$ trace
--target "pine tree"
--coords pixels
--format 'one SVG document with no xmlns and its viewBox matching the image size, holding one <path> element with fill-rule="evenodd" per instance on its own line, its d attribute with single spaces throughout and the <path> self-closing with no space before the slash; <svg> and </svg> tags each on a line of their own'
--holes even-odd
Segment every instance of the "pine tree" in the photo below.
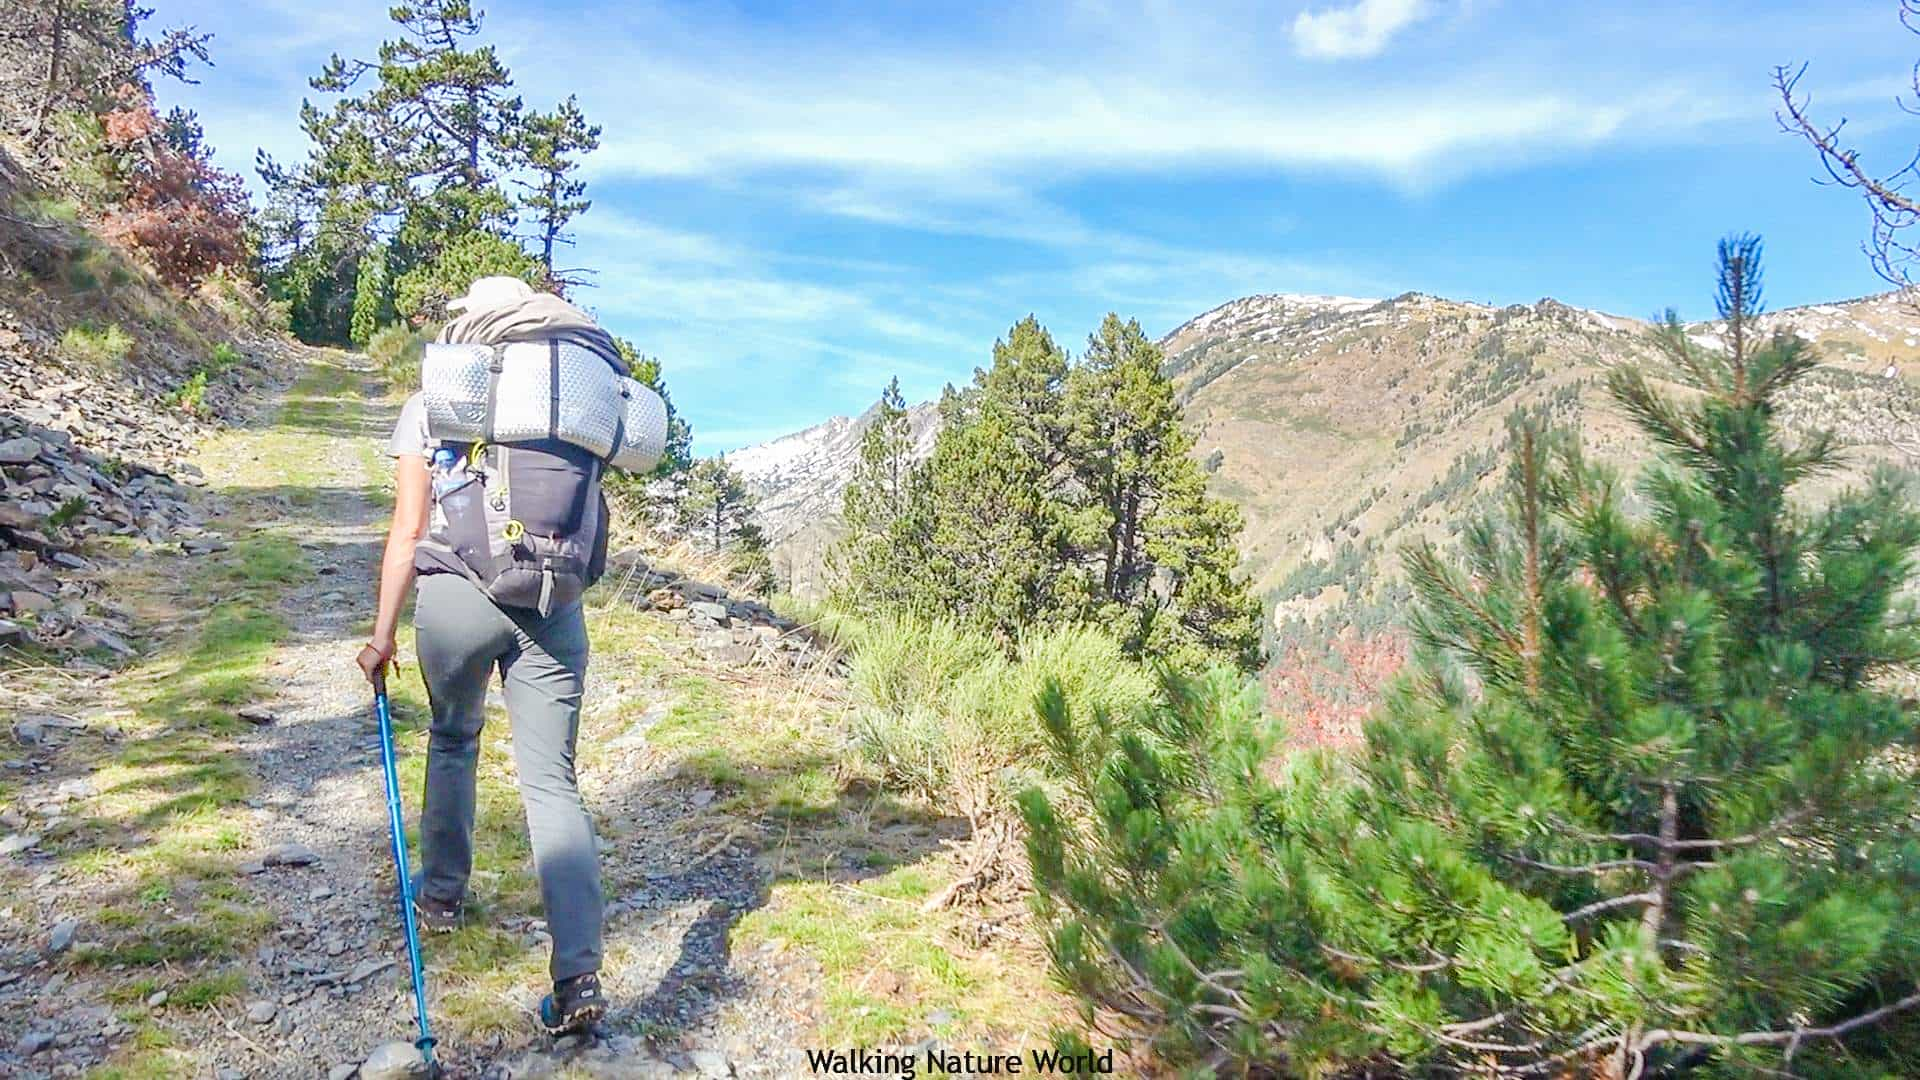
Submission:
<svg viewBox="0 0 1920 1080">
<path fill-rule="evenodd" d="M 349 334 L 355 347 L 364 349 L 375 333 L 396 319 L 392 281 L 387 272 L 386 251 L 382 248 L 374 248 L 361 257 L 357 267 L 353 307 Z"/>
<path fill-rule="evenodd" d="M 840 524 L 845 533 L 826 554 L 828 577 L 835 582 L 835 602 L 849 610 L 865 610 L 876 605 L 901 609 L 913 605 L 919 592 L 912 553 L 922 549 L 909 535 L 920 498 L 921 477 L 917 471 L 907 408 L 896 377 L 890 381 L 872 411 L 859 448 L 859 457 L 842 497 Z"/>
<path fill-rule="evenodd" d="M 491 45 L 477 43 L 482 17 L 468 0 L 415 0 L 390 10 L 401 34 L 382 43 L 373 60 L 349 60 L 335 55 L 310 83 L 317 92 L 342 95 L 327 108 L 303 101 L 301 122 L 310 144 L 308 160 L 296 170 L 261 163 L 276 202 L 313 205 L 313 260 L 334 266 L 288 275 L 338 293 L 342 271 L 378 246 L 398 314 L 415 320 L 440 317 L 443 303 L 467 284 L 452 279 L 470 270 L 539 278 L 525 269 L 537 264 L 511 239 L 515 208 L 502 178 L 530 162 L 522 101 L 511 93 L 512 76 Z M 579 210 L 565 207 L 570 195 L 553 209 L 564 218 Z"/>
<path fill-rule="evenodd" d="M 537 230 L 532 237 L 538 247 L 540 264 L 549 283 L 556 287 L 580 283 L 554 267 L 555 245 L 572 243 L 565 230 L 571 220 L 591 207 L 591 201 L 583 197 L 587 184 L 576 175 L 580 165 L 579 156 L 598 148 L 599 126 L 589 125 L 574 96 L 570 95 L 554 112 L 529 114 L 522 122 L 511 140 L 513 152 L 532 174 L 532 178 L 514 181 L 528 193 L 520 202 Z"/>
<path fill-rule="evenodd" d="M 1142 727 L 1065 717 L 1056 699 L 1042 710 L 1079 802 L 1029 794 L 1033 862 L 1060 971 L 1090 1000 L 1122 1012 L 1169 1054 L 1310 1073 L 1390 1058 L 1405 1068 L 1437 1073 L 1642 1076 L 1709 1068 L 1723 1075 L 1913 1076 L 1920 965 L 1920 788 L 1912 755 L 1916 715 L 1887 679 L 1913 670 L 1920 644 L 1909 605 L 1920 513 L 1887 476 L 1811 509 L 1794 489 L 1837 462 L 1831 439 L 1785 440 L 1772 416 L 1780 400 L 1814 365 L 1806 343 L 1759 330 L 1759 243 L 1743 237 L 1721 246 L 1722 352 L 1706 352 L 1670 317 L 1657 338 L 1689 394 L 1667 394 L 1629 367 L 1612 373 L 1612 394 L 1665 458 L 1636 485 L 1647 512 L 1630 514 L 1628 487 L 1557 436 L 1519 424 L 1506 515 L 1472 524 L 1457 560 L 1425 547 L 1410 554 L 1419 660 L 1369 728 L 1353 771 L 1331 754 L 1300 754 L 1277 771 L 1265 759 L 1272 734 L 1228 695 L 1184 685 Z"/>
<path fill-rule="evenodd" d="M 1251 670 L 1259 661 L 1260 607 L 1237 574 L 1239 514 L 1230 504 L 1207 495 L 1203 470 L 1191 455 L 1194 439 L 1182 426 L 1171 382 L 1162 374 L 1163 354 L 1134 321 L 1109 314 L 1069 377 L 1065 390 L 1066 461 L 1073 483 L 1068 497 L 1078 502 L 1072 541 L 1090 572 L 1097 621 L 1115 629 L 1130 652 L 1185 660 L 1191 667 L 1218 658 Z"/>
<path fill-rule="evenodd" d="M 764 591 L 770 585 L 771 567 L 763 532 L 754 520 L 756 501 L 740 476 L 720 456 L 697 461 L 688 473 L 677 511 L 677 524 L 698 549 L 711 556 L 728 556 L 734 574 Z"/>
<path fill-rule="evenodd" d="M 126 84 L 150 90 L 150 78 L 155 75 L 193 83 L 188 73 L 195 63 L 210 63 L 208 45 L 213 36 L 188 27 L 167 28 L 156 37 L 143 36 L 143 24 L 153 11 L 122 0 L 9 0 L 5 18 L 5 35 L 22 56 L 33 57 L 41 66 L 27 85 L 8 88 L 19 93 L 19 105 L 32 111 L 29 146 L 39 150 L 53 130 L 51 122 L 56 115 L 74 109 L 93 111 L 98 103 Z"/>
<path fill-rule="evenodd" d="M 1086 602 L 1059 587 L 1066 567 L 1061 504 L 1052 496 L 1066 452 L 1060 407 L 1070 360 L 1032 315 L 1013 326 L 1005 340 L 994 343 L 992 366 L 976 372 L 972 387 L 942 395 L 942 429 L 917 483 L 924 488 L 923 520 L 906 539 L 916 546 L 901 554 L 901 564 L 919 570 L 915 607 L 946 612 L 1012 642 L 1025 627 L 1082 614 Z"/>
<path fill-rule="evenodd" d="M 502 230 L 510 218 L 510 203 L 497 184 L 495 169 L 507 162 L 520 124 L 521 100 L 510 94 L 511 76 L 491 45 L 465 46 L 481 32 L 481 17 L 469 0 L 416 0 L 395 6 L 389 13 L 402 34 L 381 44 L 375 60 L 349 61 L 335 54 L 311 84 L 316 91 L 347 94 L 371 77 L 365 92 L 338 100 L 330 114 L 311 116 L 308 126 L 326 168 L 347 178 L 372 177 L 386 189 L 386 212 L 403 216 L 399 239 L 421 259 L 428 259 L 453 238 L 472 229 Z"/>
</svg>

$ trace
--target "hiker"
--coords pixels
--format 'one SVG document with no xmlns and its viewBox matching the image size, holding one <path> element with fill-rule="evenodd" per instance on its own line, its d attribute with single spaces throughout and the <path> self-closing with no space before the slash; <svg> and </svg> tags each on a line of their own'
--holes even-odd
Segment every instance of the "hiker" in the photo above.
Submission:
<svg viewBox="0 0 1920 1080">
<path fill-rule="evenodd" d="M 395 633 L 410 584 L 415 587 L 415 643 L 432 713 L 420 838 L 422 864 L 415 886 L 415 917 L 429 932 L 449 932 L 459 923 L 472 865 L 477 760 L 488 686 L 496 668 L 502 678 L 518 776 L 551 943 L 552 994 L 541 1002 L 540 1019 L 552 1035 L 584 1030 L 606 1010 L 599 982 L 603 903 L 594 829 L 575 782 L 575 747 L 589 648 L 577 581 L 535 569 L 519 570 L 521 595 L 512 594 L 505 579 L 477 573 L 464 528 L 449 509 L 457 498 L 474 498 L 470 519 L 493 521 L 478 501 L 484 495 L 498 511 L 506 494 L 507 465 L 465 443 L 454 444 L 429 436 L 429 404 L 418 391 L 406 401 L 387 450 L 396 460 L 396 502 L 382 566 L 373 634 L 356 659 L 370 680 L 383 673 L 395 654 Z M 438 334 L 438 342 L 490 346 L 561 339 L 600 356 L 624 377 L 613 340 L 583 312 L 514 278 L 486 277 L 447 306 L 458 315 Z M 527 542 L 539 539 L 527 501 L 544 493 L 524 488 L 592 478 L 590 496 L 567 489 L 566 499 L 593 499 L 584 519 L 577 504 L 571 519 L 596 534 L 585 541 L 604 563 L 605 507 L 597 492 L 601 461 L 585 450 L 550 439 L 498 447 L 524 464 L 538 458 L 540 472 L 514 473 L 511 529 L 526 524 Z M 487 431 L 492 431 L 497 385 L 485 397 Z M 497 467 L 500 487 L 482 486 L 488 471 Z M 540 372 L 546 371 L 546 348 L 539 348 Z M 461 486 L 469 471 L 478 475 L 473 486 Z M 543 422 L 548 408 L 544 393 L 538 405 Z"/>
</svg>

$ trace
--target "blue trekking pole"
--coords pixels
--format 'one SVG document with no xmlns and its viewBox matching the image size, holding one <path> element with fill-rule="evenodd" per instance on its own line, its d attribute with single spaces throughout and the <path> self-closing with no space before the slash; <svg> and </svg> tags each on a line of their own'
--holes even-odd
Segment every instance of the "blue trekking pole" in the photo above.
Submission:
<svg viewBox="0 0 1920 1080">
<path fill-rule="evenodd" d="M 405 828 L 395 754 L 391 719 L 383 672 L 375 676 L 375 704 L 389 817 L 391 846 L 399 882 L 400 912 L 407 945 L 419 1036 L 415 1041 L 430 1075 L 438 1071 L 432 1050 L 436 1042 L 430 1032 L 421 952 L 414 916 L 413 888 L 407 857 Z"/>
</svg>

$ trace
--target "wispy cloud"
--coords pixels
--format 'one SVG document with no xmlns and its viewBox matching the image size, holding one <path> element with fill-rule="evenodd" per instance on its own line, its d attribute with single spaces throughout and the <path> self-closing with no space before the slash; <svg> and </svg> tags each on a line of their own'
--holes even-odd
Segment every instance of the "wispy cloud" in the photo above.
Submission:
<svg viewBox="0 0 1920 1080">
<path fill-rule="evenodd" d="M 1293 21 L 1293 33 L 1296 50 L 1304 56 L 1325 59 L 1350 59 L 1377 56 L 1399 32 L 1432 13 L 1428 0 L 1360 0 L 1350 6 L 1318 11 L 1302 11 Z"/>
</svg>

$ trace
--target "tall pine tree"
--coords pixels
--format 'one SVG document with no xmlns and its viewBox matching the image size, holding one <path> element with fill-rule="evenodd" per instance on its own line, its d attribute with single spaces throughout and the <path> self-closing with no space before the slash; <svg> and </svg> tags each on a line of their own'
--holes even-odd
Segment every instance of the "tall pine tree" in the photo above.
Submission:
<svg viewBox="0 0 1920 1080">
<path fill-rule="evenodd" d="M 940 405 L 942 428 L 923 473 L 924 522 L 903 539 L 920 546 L 903 554 L 902 564 L 920 568 L 916 606 L 927 611 L 945 611 L 1012 642 L 1025 627 L 1080 613 L 1083 601 L 1064 601 L 1059 581 L 1066 570 L 1061 505 L 1053 496 L 1065 452 L 1061 397 L 1070 359 L 1032 315 L 1014 325 L 1004 341 L 995 342 L 991 367 L 976 371 L 973 386 L 944 395 Z"/>
<path fill-rule="evenodd" d="M 401 34 L 381 44 L 374 60 L 348 60 L 335 55 L 311 84 L 319 92 L 341 95 L 329 107 L 303 102 L 301 122 L 311 144 L 307 160 L 296 169 L 260 162 L 273 209 L 265 238 L 277 242 L 266 260 L 278 269 L 275 282 L 313 338 L 345 340 L 362 277 L 359 260 L 379 252 L 378 294 L 358 298 L 362 312 L 391 305 L 399 315 L 418 320 L 436 318 L 473 275 L 506 274 L 541 283 L 566 284 L 550 269 L 553 247 L 566 242 L 566 226 L 588 205 L 575 172 L 579 157 L 597 146 L 597 134 L 571 98 L 553 113 L 528 116 L 494 47 L 479 42 L 481 15 L 468 0 L 413 0 L 390 10 Z M 536 223 L 539 255 L 527 255 L 513 235 L 518 210 L 529 210 Z M 521 204 L 508 195 L 507 179 L 522 183 L 532 194 Z"/>
<path fill-rule="evenodd" d="M 828 578 L 837 583 L 836 602 L 853 611 L 876 605 L 899 608 L 912 605 L 917 591 L 917 568 L 911 560 L 911 553 L 922 548 L 911 539 L 921 476 L 917 471 L 908 412 L 898 379 L 891 380 L 872 410 L 859 449 L 859 458 L 843 494 L 840 524 L 844 534 L 827 553 Z"/>
<path fill-rule="evenodd" d="M 570 95 L 554 112 L 527 115 L 511 140 L 512 150 L 531 175 L 514 182 L 526 191 L 520 203 L 535 230 L 532 237 L 546 281 L 557 288 L 580 283 L 566 271 L 555 268 L 555 247 L 573 242 L 566 230 L 572 219 L 589 209 L 592 201 L 583 197 L 587 186 L 577 175 L 582 155 L 598 148 L 600 127 L 588 123 L 574 96 Z"/>
<path fill-rule="evenodd" d="M 733 574 L 749 583 L 750 587 L 763 593 L 771 588 L 772 569 L 763 532 L 753 518 L 757 502 L 738 473 L 720 456 L 698 460 L 686 474 L 677 509 L 677 525 L 702 553 L 715 557 L 726 556 Z"/>
<path fill-rule="evenodd" d="M 1216 657 L 1249 669 L 1259 661 L 1260 605 L 1237 578 L 1239 515 L 1229 503 L 1207 496 L 1203 470 L 1191 455 L 1195 440 L 1182 426 L 1171 382 L 1162 374 L 1163 354 L 1134 321 L 1108 314 L 1067 381 L 1064 397 L 1067 470 L 1073 482 L 1066 497 L 1075 504 L 1073 546 L 1081 555 L 1098 622 L 1116 629 L 1128 651 L 1199 662 Z"/>
</svg>

